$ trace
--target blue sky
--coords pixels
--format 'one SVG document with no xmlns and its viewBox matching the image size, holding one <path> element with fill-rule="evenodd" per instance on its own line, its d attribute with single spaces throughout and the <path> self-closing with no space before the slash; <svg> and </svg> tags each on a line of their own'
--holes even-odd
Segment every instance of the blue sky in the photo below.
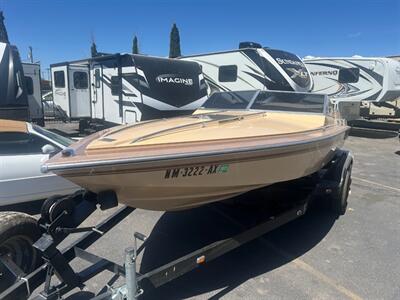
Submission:
<svg viewBox="0 0 400 300">
<path fill-rule="evenodd" d="M 177 23 L 181 36 L 182 54 L 192 54 L 237 48 L 239 41 L 256 41 L 266 46 L 288 50 L 302 57 L 306 55 L 323 56 L 350 56 L 356 54 L 367 56 L 380 56 L 400 54 L 400 0 L 359 0 L 335 1 L 331 0 L 293 1 L 193 1 L 128 1 L 116 0 L 112 1 L 72 0 L 0 0 L 0 10 L 4 11 L 8 31 L 11 42 L 19 47 L 22 59 L 26 59 L 28 46 L 32 46 L 34 50 L 34 59 L 42 62 L 42 71 L 52 63 L 89 57 L 91 37 L 95 38 L 99 51 L 110 53 L 130 51 L 133 35 L 138 35 L 140 51 L 149 55 L 168 56 L 170 28 L 173 22 Z"/>
</svg>

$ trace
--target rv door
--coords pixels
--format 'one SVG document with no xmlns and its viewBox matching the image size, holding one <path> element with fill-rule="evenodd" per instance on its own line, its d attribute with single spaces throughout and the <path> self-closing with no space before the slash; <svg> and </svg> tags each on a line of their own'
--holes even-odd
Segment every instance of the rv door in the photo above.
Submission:
<svg viewBox="0 0 400 300">
<path fill-rule="evenodd" d="M 54 108 L 59 111 L 61 116 L 66 119 L 71 117 L 70 112 L 69 96 L 68 85 L 69 83 L 67 79 L 68 69 L 68 65 L 63 65 L 59 66 L 51 66 L 52 85 L 52 89 Z"/>
<path fill-rule="evenodd" d="M 43 112 L 43 107 L 41 97 L 40 69 L 40 65 L 36 64 L 28 63 L 23 63 L 22 65 L 23 67 L 25 78 L 26 89 L 28 97 L 30 116 L 32 120 L 39 123 L 39 124 L 43 124 L 44 113 Z"/>
<path fill-rule="evenodd" d="M 89 74 L 87 66 L 69 66 L 69 71 L 68 73 L 69 77 L 70 106 L 71 118 L 87 118 L 91 116 L 90 92 L 89 91 Z"/>
</svg>

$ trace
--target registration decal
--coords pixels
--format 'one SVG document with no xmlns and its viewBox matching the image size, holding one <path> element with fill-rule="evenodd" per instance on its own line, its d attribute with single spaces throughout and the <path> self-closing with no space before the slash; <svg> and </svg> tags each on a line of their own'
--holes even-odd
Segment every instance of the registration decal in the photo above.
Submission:
<svg viewBox="0 0 400 300">
<path fill-rule="evenodd" d="M 187 177 L 200 176 L 227 173 L 229 169 L 229 165 L 227 164 L 217 164 L 215 165 L 199 166 L 179 168 L 168 169 L 165 171 L 165 175 L 164 177 L 165 179 L 169 179 L 181 177 Z"/>
</svg>

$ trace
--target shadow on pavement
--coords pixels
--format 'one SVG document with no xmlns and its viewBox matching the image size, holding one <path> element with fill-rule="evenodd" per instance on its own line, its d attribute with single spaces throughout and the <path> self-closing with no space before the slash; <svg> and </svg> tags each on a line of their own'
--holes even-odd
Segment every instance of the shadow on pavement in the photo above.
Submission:
<svg viewBox="0 0 400 300">
<path fill-rule="evenodd" d="M 350 135 L 352 136 L 365 138 L 376 139 L 386 139 L 393 138 L 398 136 L 398 134 L 396 131 L 382 130 L 363 128 L 352 127 L 350 131 Z"/>
<path fill-rule="evenodd" d="M 209 292 L 220 290 L 210 299 L 218 299 L 227 294 L 243 283 L 252 278 L 269 272 L 284 265 L 307 252 L 321 241 L 331 229 L 337 217 L 314 207 L 310 207 L 309 211 L 303 216 L 265 235 L 260 239 L 248 243 L 172 281 L 159 288 L 155 288 L 148 282 L 142 282 L 141 287 L 146 291 L 139 299 L 180 299 L 197 296 Z M 148 238 L 141 262 L 139 272 L 143 274 L 216 241 L 236 235 L 244 230 L 269 219 L 272 211 L 276 209 L 280 210 L 294 199 L 303 198 L 303 190 L 287 187 L 283 190 L 277 189 L 265 189 L 252 192 L 224 203 L 217 203 L 185 211 L 164 213 L 157 222 Z M 91 299 L 93 294 L 85 291 L 72 294 L 68 299 Z M 119 277 L 114 275 L 108 283 L 112 285 Z M 105 286 L 98 294 L 107 291 Z"/>
<path fill-rule="evenodd" d="M 267 234 L 263 238 L 263 244 L 258 239 L 240 247 L 225 255 L 157 289 L 153 288 L 150 283 L 142 284 L 145 291 L 142 299 L 180 299 L 195 296 L 222 288 L 213 298 L 219 298 L 249 279 L 268 272 L 285 264 L 307 252 L 322 240 L 334 224 L 336 217 L 323 211 L 312 208 L 306 215 Z M 237 206 L 220 204 L 215 204 L 187 211 L 165 213 L 156 224 L 149 238 L 143 255 L 140 272 L 142 274 L 220 239 L 227 238 L 239 233 L 245 228 L 267 220 L 270 214 L 266 213 L 270 208 L 258 205 Z"/>
</svg>

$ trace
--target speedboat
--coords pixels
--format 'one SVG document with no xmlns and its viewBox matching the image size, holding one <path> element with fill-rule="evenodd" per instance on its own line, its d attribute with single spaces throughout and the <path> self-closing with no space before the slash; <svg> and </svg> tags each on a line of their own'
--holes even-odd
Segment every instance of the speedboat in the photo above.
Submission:
<svg viewBox="0 0 400 300">
<path fill-rule="evenodd" d="M 198 109 L 191 115 L 149 121 L 119 126 L 93 134 L 72 145 L 46 162 L 42 167 L 43 172 L 51 171 L 94 193 L 113 191 L 119 202 L 137 208 L 166 211 L 186 209 L 229 198 L 254 189 L 306 176 L 318 171 L 331 160 L 336 149 L 342 146 L 348 133 L 349 128 L 332 107 L 326 95 L 292 92 L 251 90 L 253 91 L 219 92 L 212 94 L 202 107 Z"/>
</svg>

